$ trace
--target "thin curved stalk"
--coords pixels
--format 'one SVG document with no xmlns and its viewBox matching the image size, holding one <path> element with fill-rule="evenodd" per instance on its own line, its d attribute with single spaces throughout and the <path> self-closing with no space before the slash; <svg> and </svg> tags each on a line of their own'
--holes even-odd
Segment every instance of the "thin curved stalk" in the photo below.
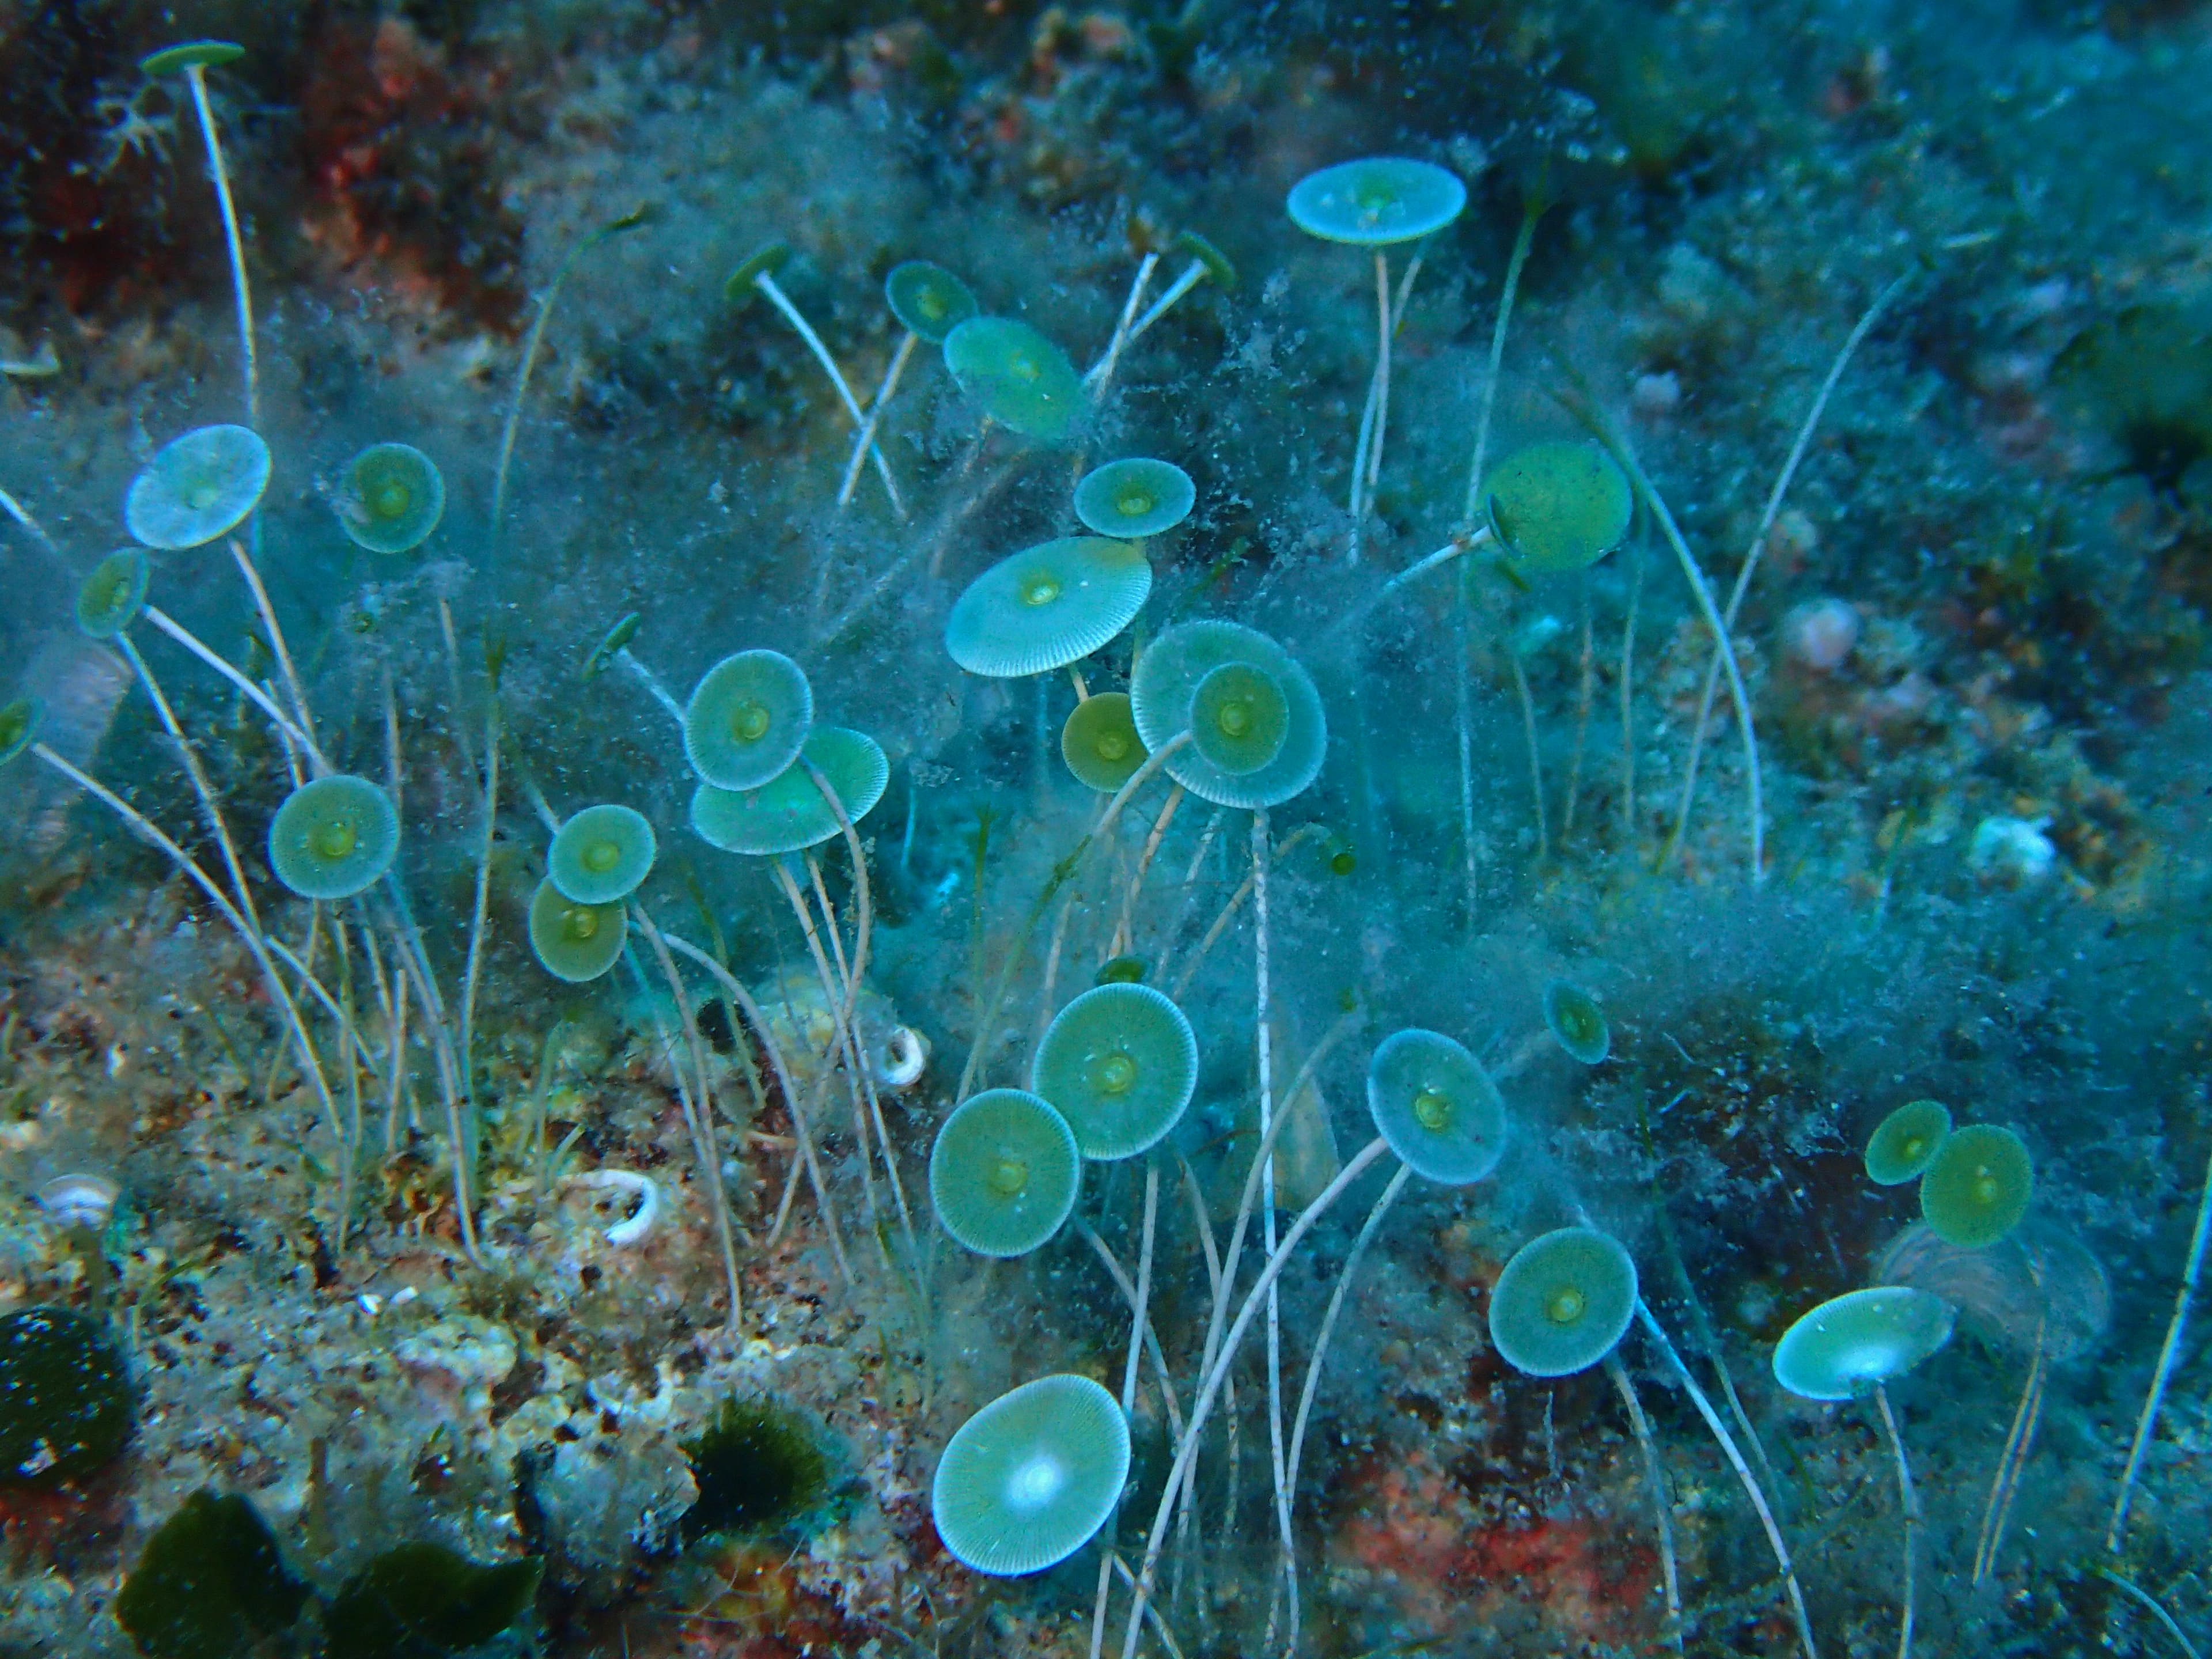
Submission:
<svg viewBox="0 0 2212 1659">
<path fill-rule="evenodd" d="M 1894 1456 L 1905 1530 L 1903 1578 L 1903 1599 L 1898 1659 L 1909 1659 L 1915 1615 L 1916 1544 L 1922 1516 L 1901 1440 L 1884 1384 L 1877 1382 L 1874 1391 L 1881 1421 Z"/>
<path fill-rule="evenodd" d="M 1105 355 L 1083 376 L 1083 384 L 1089 388 L 1094 404 L 1103 401 L 1123 351 L 1134 336 L 1133 319 L 1160 259 L 1157 252 L 1147 252 L 1143 257 Z"/>
<path fill-rule="evenodd" d="M 1510 258 L 1491 342 L 1485 386 L 1479 404 L 1475 438 L 1471 456 L 1462 522 L 1471 526 L 1480 520 L 1480 489 L 1506 340 L 1521 277 L 1531 249 L 1536 225 L 1548 204 L 1540 190 L 1526 198 L 1522 220 Z"/>
<path fill-rule="evenodd" d="M 1806 1659 L 1817 1659 L 1817 1650 L 1802 1590 L 1790 1553 L 1764 1492 L 1732 1437 L 1703 1389 L 1697 1382 L 1644 1301 L 1639 1296 L 1636 1304 L 1636 1316 L 1675 1376 L 1681 1382 L 1736 1475 L 1760 1522 L 1784 1578 L 1785 1590 Z"/>
<path fill-rule="evenodd" d="M 677 1006 L 700 1089 L 693 1124 L 695 1152 L 702 1164 L 702 1179 L 707 1188 L 726 1274 L 728 1297 L 727 1329 L 734 1334 L 741 1333 L 743 1319 L 742 1289 L 717 1132 L 714 1121 L 714 1094 L 702 1043 L 696 1019 L 665 939 L 641 905 L 628 907 L 651 944 Z"/>
<path fill-rule="evenodd" d="M 1685 1650 L 1684 1628 L 1670 1506 L 1662 1469 L 1650 1426 L 1630 1376 L 1615 1352 L 1607 1353 L 1604 1365 L 1627 1412 L 1644 1462 L 1647 1483 L 1653 1503 L 1661 1559 L 1662 1583 L 1668 1608 L 1668 1633 L 1670 1644 L 1678 1654 Z"/>
<path fill-rule="evenodd" d="M 2182 1341 L 2212 1231 L 2212 1160 L 2209 1160 L 2184 1271 L 2176 1295 L 2174 1309 L 2131 1444 L 2106 1537 L 2106 1549 L 2117 1553 L 2124 1539 L 2131 1497 L 2143 1461 L 2153 1439 L 2165 1394 L 2179 1358 Z"/>
<path fill-rule="evenodd" d="M 1146 875 L 1167 830 L 1186 793 L 1179 782 L 1172 787 L 1149 835 L 1125 891 L 1117 920 L 1109 944 L 1108 955 L 1109 958 L 1133 949 L 1132 926 L 1133 908 Z"/>
<path fill-rule="evenodd" d="M 919 337 L 909 330 L 905 333 L 887 368 L 886 373 L 860 428 L 836 497 L 836 507 L 841 511 L 849 505 L 862 465 L 875 445 L 876 434 L 884 410 L 896 391 Z"/>
<path fill-rule="evenodd" d="M 866 425 L 865 416 L 840 368 L 822 339 L 769 272 L 763 270 L 753 276 L 754 287 L 766 296 L 802 339 L 830 381 L 856 428 Z M 903 520 L 908 514 L 881 446 L 871 441 L 868 451 L 896 516 Z"/>
<path fill-rule="evenodd" d="M 842 1233 L 822 1170 L 799 1093 L 789 1073 L 770 1024 L 751 994 L 716 958 L 671 932 L 662 935 L 672 951 L 690 959 L 707 971 L 743 1013 L 762 1048 L 793 1115 L 795 1138 L 829 1235 L 832 1255 L 848 1287 L 855 1282 L 842 1239 Z M 768 1243 L 773 1244 L 781 1229 L 772 1230 Z"/>
<path fill-rule="evenodd" d="M 1165 766 L 1165 763 L 1192 740 L 1188 731 L 1180 732 L 1152 752 L 1110 801 L 1098 820 L 1053 871 L 1007 951 L 981 1014 L 955 1095 L 956 1102 L 966 1099 L 987 1048 L 996 1047 L 994 1028 L 1007 990 L 1024 954 L 1028 939 L 1053 898 L 1075 874 L 1087 849 L 1110 830 L 1132 797 Z"/>
<path fill-rule="evenodd" d="M 1862 315 L 1833 362 L 1799 429 L 1767 501 L 1735 581 L 1723 617 L 1724 627 L 1733 629 L 1767 538 L 1830 398 L 1853 355 L 1885 309 L 1908 281 L 1909 275 L 1892 280 Z M 1718 648 L 1708 664 L 1686 765 L 1682 796 L 1673 831 L 1661 855 L 1658 867 L 1663 869 L 1680 847 L 1693 806 L 1702 750 L 1723 662 Z"/>
<path fill-rule="evenodd" d="M 1165 1481 L 1134 1589 L 1132 1607 L 1124 1634 L 1122 1659 L 1133 1659 L 1145 1612 L 1155 1581 L 1157 1568 L 1180 1488 L 1194 1462 L 1205 1425 L 1243 1340 L 1297 1247 L 1355 1180 L 1389 1149 L 1380 1135 L 1367 1144 L 1299 1216 L 1261 1269 L 1193 1401 L 1188 1425 Z M 1260 1151 L 1263 1158 L 1273 1151 L 1271 1139 Z"/>
<path fill-rule="evenodd" d="M 258 375 L 253 316 L 248 283 L 243 259 L 242 242 L 217 131 L 204 83 L 204 65 L 191 63 L 185 66 L 195 110 L 209 156 L 210 171 L 216 194 L 233 277 L 234 303 L 244 359 L 243 366 L 248 427 L 258 426 Z"/>
<path fill-rule="evenodd" d="M 474 1013 L 486 928 L 489 882 L 497 821 L 501 740 L 498 690 L 495 684 L 489 699 L 486 717 L 486 755 L 483 836 L 475 880 L 471 922 L 464 975 L 459 1038 L 463 1091 L 474 1104 L 473 1058 Z"/>
<path fill-rule="evenodd" d="M 1765 879 L 1763 799 L 1761 769 L 1750 702 L 1727 627 L 1717 608 L 1707 580 L 1698 565 L 1670 512 L 1624 436 L 1607 424 L 1599 428 L 1616 459 L 1621 462 L 1674 554 L 1721 658 L 1728 679 L 1746 760 L 1750 866 L 1753 885 Z"/>
<path fill-rule="evenodd" d="M 301 746 L 319 775 L 331 769 L 319 747 L 314 723 L 303 687 L 268 594 L 257 569 L 241 542 L 234 537 L 228 539 L 229 550 L 250 592 L 264 627 L 292 702 Z"/>
<path fill-rule="evenodd" d="M 775 875 L 799 926 L 825 999 L 834 1012 L 841 1007 L 841 993 L 822 945 L 817 927 L 798 884 L 781 857 L 769 860 Z M 848 1076 L 852 1089 L 864 1191 L 871 1233 L 883 1250 L 883 1218 L 877 1196 L 867 1126 L 856 1079 Z M 815 1103 L 826 1106 L 830 1083 L 852 1050 L 847 1045 L 849 1024 L 841 1012 L 829 1052 L 821 1057 L 822 1071 L 816 1083 Z"/>
<path fill-rule="evenodd" d="M 343 1124 L 315 1051 L 291 994 L 280 975 L 264 939 L 199 864 L 177 843 L 135 808 L 42 742 L 33 742 L 28 751 L 112 811 L 133 833 L 162 853 L 216 907 L 254 958 L 298 1052 L 302 1068 L 313 1084 L 333 1136 L 343 1144 Z"/>
<path fill-rule="evenodd" d="M 645 223 L 650 210 L 642 204 L 633 211 L 585 234 L 563 258 L 540 301 L 527 338 L 505 420 L 495 466 L 495 488 L 489 532 L 490 546 L 495 554 L 501 540 L 505 497 L 521 406 L 553 307 L 566 280 L 582 255 L 602 241 Z"/>
<path fill-rule="evenodd" d="M 1249 874 L 1224 904 L 1188 961 L 1182 967 L 1176 981 L 1172 996 L 1179 1000 L 1208 952 L 1233 920 L 1237 910 L 1254 891 L 1254 881 Z M 1319 838 L 1327 833 L 1322 826 L 1310 823 L 1296 829 L 1274 852 L 1279 860 L 1304 840 Z"/>
</svg>

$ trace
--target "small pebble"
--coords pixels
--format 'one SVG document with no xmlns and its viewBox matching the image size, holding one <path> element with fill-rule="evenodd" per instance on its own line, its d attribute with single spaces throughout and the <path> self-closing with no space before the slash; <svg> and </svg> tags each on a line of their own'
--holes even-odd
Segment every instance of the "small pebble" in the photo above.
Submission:
<svg viewBox="0 0 2212 1659">
<path fill-rule="evenodd" d="M 1795 665 L 1814 673 L 1826 674 L 1838 668 L 1856 645 L 1861 625 L 1857 610 L 1841 599 L 1825 598 L 1799 605 L 1786 614 L 1782 625 L 1784 655 Z"/>
</svg>

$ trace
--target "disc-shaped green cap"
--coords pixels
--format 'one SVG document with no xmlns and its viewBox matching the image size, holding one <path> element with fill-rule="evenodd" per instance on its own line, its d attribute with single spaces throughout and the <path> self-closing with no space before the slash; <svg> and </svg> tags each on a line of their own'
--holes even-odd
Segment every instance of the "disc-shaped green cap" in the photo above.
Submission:
<svg viewBox="0 0 2212 1659">
<path fill-rule="evenodd" d="M 973 292 L 951 271 L 926 260 L 910 260 L 894 267 L 885 280 L 885 299 L 897 319 L 914 334 L 931 344 L 942 344 L 951 330 L 978 314 L 980 307 Z"/>
<path fill-rule="evenodd" d="M 131 534 L 147 547 L 179 551 L 204 544 L 233 529 L 252 512 L 270 480 L 270 454 L 264 441 L 248 428 L 234 425 L 214 425 L 187 432 L 159 450 L 133 480 L 125 496 L 125 520 Z"/>
<path fill-rule="evenodd" d="M 943 340 L 946 366 L 961 389 L 992 418 L 1022 435 L 1053 443 L 1066 436 L 1084 404 L 1081 381 L 1061 349 L 1033 327 L 1013 319 L 976 315 L 959 324 Z"/>
<path fill-rule="evenodd" d="M 1509 1122 L 1503 1099 L 1491 1078 L 1463 1045 L 1426 1029 L 1409 1028 L 1391 1034 L 1377 1046 L 1371 1059 L 1367 1084 L 1370 1110 L 1379 1131 L 1401 1160 L 1425 1180 L 1448 1185 L 1466 1185 L 1490 1175 L 1502 1158 Z"/>
<path fill-rule="evenodd" d="M 1277 805 L 1302 793 L 1318 775 L 1327 748 L 1327 726 L 1320 696 L 1303 667 L 1268 636 L 1238 624 L 1211 620 L 1182 623 L 1157 636 L 1139 657 L 1131 684 L 1132 713 L 1147 749 L 1156 750 L 1180 732 L 1192 729 L 1198 689 L 1207 675 L 1226 664 L 1237 663 L 1258 670 L 1279 687 L 1285 703 L 1284 738 L 1273 757 L 1251 773 L 1231 774 L 1207 758 L 1195 740 L 1166 759 L 1166 770 L 1186 788 L 1214 805 L 1246 809 Z"/>
<path fill-rule="evenodd" d="M 214 40 L 204 40 L 181 43 L 154 52 L 141 59 L 141 71 L 150 78 L 183 71 L 193 67 L 214 67 L 234 61 L 245 56 L 245 48 L 238 44 Z"/>
<path fill-rule="evenodd" d="M 1771 1364 L 1777 1381 L 1788 1391 L 1808 1399 L 1833 1401 L 1855 1398 L 1905 1372 L 1946 1345 L 1953 1334 L 1955 1310 L 1945 1299 L 1919 1289 L 1893 1285 L 1860 1290 L 1837 1297 L 1811 1310 L 1790 1326 L 1776 1346 Z"/>
<path fill-rule="evenodd" d="M 694 793 L 690 811 L 691 825 L 701 837 L 722 850 L 756 856 L 797 852 L 841 834 L 840 822 L 805 767 L 795 763 L 757 789 L 737 791 L 702 785 Z M 857 822 L 878 802 L 888 781 L 888 763 L 881 749 L 866 734 L 840 727 L 817 727 L 808 738 L 802 752 L 834 790 L 849 821 Z"/>
<path fill-rule="evenodd" d="M 1869 1139 L 1863 1157 L 1869 1178 L 1881 1186 L 1897 1186 L 1923 1175 L 1950 1133 L 1952 1119 L 1948 1108 L 1936 1100 L 1923 1098 L 1909 1102 L 1887 1114 Z"/>
<path fill-rule="evenodd" d="M 725 295 L 741 310 L 749 304 L 763 277 L 772 278 L 791 258 L 792 251 L 788 244 L 777 240 L 762 246 L 746 258 L 725 282 Z"/>
<path fill-rule="evenodd" d="M 386 442 L 366 447 L 348 464 L 343 480 L 334 498 L 334 507 L 344 532 L 359 545 L 375 553 L 394 554 L 410 550 L 427 538 L 441 519 L 446 493 L 439 469 L 422 452 L 402 442 Z"/>
<path fill-rule="evenodd" d="M 396 855 L 400 830 L 396 811 L 384 788 L 358 775 L 337 774 L 313 780 L 293 792 L 279 807 L 270 824 L 267 851 L 272 870 L 285 886 L 299 896 L 322 900 L 344 899 L 365 890 L 388 871 Z"/>
<path fill-rule="evenodd" d="M 932 1486 L 932 1520 L 947 1551 L 972 1571 L 992 1576 L 1014 1576 L 1043 1571 L 1073 1554 L 1097 1533 L 1117 1504 L 1128 1472 L 1130 1449 L 1127 1424 L 1112 1395 L 1090 1377 L 1057 1374 L 1023 1384 L 981 1409 L 954 1434 L 940 1459 Z"/>
<path fill-rule="evenodd" d="M 21 696 L 0 707 L 0 766 L 3 766 L 24 751 L 36 739 L 44 714 L 44 703 L 36 697 Z"/>
<path fill-rule="evenodd" d="M 564 896 L 549 878 L 541 882 L 533 893 L 528 914 L 528 933 L 532 948 L 542 966 L 556 978 L 573 983 L 589 982 L 607 972 L 620 956 L 626 939 L 627 909 L 621 901 L 606 903 L 581 903 Z"/>
<path fill-rule="evenodd" d="M 1224 291 L 1232 291 L 1238 286 L 1238 275 L 1232 261 L 1215 245 L 1199 233 L 1187 229 L 1178 233 L 1170 243 L 1170 250 L 1184 255 L 1202 265 L 1213 282 Z"/>
<path fill-rule="evenodd" d="M 641 614 L 633 611 L 620 617 L 601 638 L 588 655 L 581 671 L 581 678 L 589 680 L 605 672 L 635 638 L 641 624 Z"/>
<path fill-rule="evenodd" d="M 1528 446 L 1507 456 L 1489 474 L 1483 485 L 1486 509 L 1510 570 L 1524 575 L 1569 573 L 1587 568 L 1618 545 L 1626 532 L 1634 505 L 1629 483 L 1618 464 L 1601 447 L 1586 441 L 1549 441 Z"/>
<path fill-rule="evenodd" d="M 1117 792 L 1140 767 L 1149 754 L 1136 730 L 1126 693 L 1097 693 L 1076 705 L 1062 728 L 1061 751 L 1072 774 L 1085 786 L 1107 794 Z"/>
<path fill-rule="evenodd" d="M 1972 1125 L 1953 1131 L 1941 1144 L 1921 1178 L 1920 1198 L 1924 1218 L 1941 1238 L 1957 1247 L 1976 1249 L 1997 1243 L 2014 1229 L 2026 1212 L 2033 1191 L 2033 1161 L 2021 1138 L 2008 1129 L 1990 1125 Z"/>
<path fill-rule="evenodd" d="M 1108 643 L 1133 621 L 1151 592 L 1152 571 L 1141 546 L 1129 542 L 1089 537 L 1057 539 L 1030 547 L 994 565 L 972 581 L 953 606 L 946 623 L 945 647 L 956 663 L 969 672 L 991 678 L 1017 678 L 1066 667 Z"/>
<path fill-rule="evenodd" d="M 1567 1227 L 1541 1236 L 1522 1248 L 1507 1263 L 1492 1291 L 1489 1322 L 1492 1341 L 1502 1358 L 1526 1374 L 1547 1377 L 1572 1374 L 1599 1362 L 1617 1346 L 1632 1320 L 1638 1297 L 1638 1276 L 1633 1261 L 1621 1244 L 1605 1233 L 1584 1227 Z"/>
<path fill-rule="evenodd" d="M 600 804 L 583 809 L 568 818 L 554 836 L 548 856 L 548 879 L 562 896 L 574 902 L 594 905 L 607 904 L 628 896 L 645 878 L 653 865 L 658 847 L 651 823 L 635 810 L 618 804 Z"/>
<path fill-rule="evenodd" d="M 814 701 L 805 672 L 788 657 L 772 650 L 753 648 L 723 659 L 702 677 L 686 708 L 683 730 L 687 756 L 695 771 L 709 785 L 729 790 L 754 790 L 784 772 L 799 753 L 811 728 Z"/>
<path fill-rule="evenodd" d="M 143 605 L 150 578 L 150 564 L 143 550 L 136 547 L 119 550 L 103 558 L 88 575 L 80 587 L 76 604 L 76 619 L 80 630 L 91 638 L 106 640 L 116 636 L 136 619 Z"/>
<path fill-rule="evenodd" d="M 1608 1056 L 1610 1043 L 1609 1026 L 1601 1006 L 1587 993 L 1565 981 L 1556 981 L 1548 985 L 1542 998 L 1546 1024 L 1557 1042 L 1575 1060 L 1586 1066 L 1597 1066 Z"/>
<path fill-rule="evenodd" d="M 1085 526 L 1101 536 L 1133 540 L 1157 535 L 1183 521 L 1195 501 L 1195 484 L 1182 468 L 1170 462 L 1144 457 L 1112 461 L 1088 473 L 1077 486 L 1073 503 L 1077 515 Z"/>
<path fill-rule="evenodd" d="M 1085 1159 L 1109 1161 L 1134 1156 L 1156 1144 L 1177 1124 L 1189 1104 L 1197 1079 L 1198 1050 L 1189 1022 L 1172 1000 L 1152 987 L 1136 983 L 1109 983 L 1080 994 L 1060 1011 L 1039 1042 L 1032 1066 L 1031 1087 L 1066 1117 Z"/>
<path fill-rule="evenodd" d="M 1289 730 L 1289 702 L 1283 686 L 1265 671 L 1244 662 L 1225 663 L 1205 674 L 1194 692 L 1190 725 L 1194 752 L 1206 762 L 1231 778 L 1244 778 L 1262 769 L 1280 754 Z"/>
<path fill-rule="evenodd" d="M 1432 164 L 1404 158 L 1376 157 L 1342 163 L 1308 174 L 1293 186 L 1285 203 L 1289 216 L 1299 228 L 1324 240 L 1366 246 L 1390 245 L 1425 236 L 1455 222 L 1468 199 L 1465 186 L 1455 174 Z"/>
<path fill-rule="evenodd" d="M 944 1121 L 933 1146 L 928 1176 L 933 1204 L 940 1224 L 956 1242 L 977 1254 L 1004 1258 L 1023 1255 L 1049 1241 L 1071 1214 L 1079 1187 L 1081 1162 L 1075 1139 L 1062 1115 L 1043 1099 L 1022 1090 L 1002 1088 L 986 1091 L 969 1098 Z"/>
</svg>

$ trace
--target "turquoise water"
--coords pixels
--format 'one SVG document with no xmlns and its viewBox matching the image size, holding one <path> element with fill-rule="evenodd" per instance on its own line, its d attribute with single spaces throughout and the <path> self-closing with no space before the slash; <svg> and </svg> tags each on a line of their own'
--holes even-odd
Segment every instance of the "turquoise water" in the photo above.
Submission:
<svg viewBox="0 0 2212 1659">
<path fill-rule="evenodd" d="M 2212 603 L 2212 299 L 2203 262 L 2212 23 L 2201 6 L 1174 6 L 26 7 L 0 23 L 0 186 L 12 280 L 0 319 L 0 1655 L 1563 1654 L 2179 1652 L 2209 1635 L 2203 1342 L 2206 610 Z"/>
</svg>

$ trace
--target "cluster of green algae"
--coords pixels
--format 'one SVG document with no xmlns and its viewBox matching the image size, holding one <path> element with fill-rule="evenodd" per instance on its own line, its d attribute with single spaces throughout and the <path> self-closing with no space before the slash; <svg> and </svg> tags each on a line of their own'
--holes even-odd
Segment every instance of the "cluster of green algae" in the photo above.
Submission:
<svg viewBox="0 0 2212 1659">
<path fill-rule="evenodd" d="M 1216 685 L 1216 696 L 1212 705 L 1216 710 L 1208 735 L 1215 745 L 1215 753 L 1203 756 L 1229 775 L 1239 775 L 1232 765 L 1245 757 L 1237 745 L 1247 738 L 1255 725 L 1262 734 L 1262 747 L 1266 734 L 1278 726 L 1286 726 L 1289 699 L 1281 693 L 1279 678 L 1276 682 L 1276 694 L 1273 702 L 1269 702 L 1263 682 L 1258 688 L 1232 680 Z M 1071 720 L 1068 737 L 1063 739 L 1073 766 L 1074 754 L 1086 752 L 1116 763 L 1142 753 L 1141 746 L 1133 750 L 1123 729 L 1115 725 L 1092 738 L 1077 732 L 1075 722 Z M 1498 495 L 1493 494 L 1490 526 L 1501 541 L 1517 548 L 1539 544 L 1543 538 L 1544 525 L 1540 519 L 1533 525 L 1519 513 L 1504 507 Z M 1414 1121 L 1433 1129 L 1438 1126 L 1427 1123 L 1419 1103 L 1425 1095 L 1438 1094 L 1442 1091 L 1428 1090 L 1417 1094 L 1409 1109 Z M 1586 1018 L 1580 1022 L 1563 1021 L 1554 1016 L 1554 1026 L 1564 1024 L 1577 1030 L 1577 1041 L 1587 1041 L 1588 1025 Z M 1041 593 L 1043 586 L 1058 580 L 1048 575 L 1033 582 L 1026 591 L 1031 594 Z M 1593 464 L 1589 459 L 1596 453 L 1577 446 L 1578 464 L 1586 467 Z M 1556 1310 L 1565 1310 L 1564 1293 L 1554 1291 L 1547 1305 Z M 1109 709 L 1092 718 L 1094 722 L 1109 722 L 1113 711 Z M 1146 739 L 1132 718 L 1128 730 L 1135 732 L 1139 746 Z M 1021 380 L 1020 366 L 1023 360 L 1016 354 L 1014 378 Z M 1443 1109 L 1431 1102 L 1427 1110 L 1431 1117 Z M 1223 671 L 1221 666 L 1209 669 L 1205 678 Z M 1196 728 L 1194 725 L 1192 749 L 1197 751 Z M 1224 665 L 1231 669 L 1245 668 L 1249 665 L 1233 663 Z M 1571 1286 L 1577 1297 L 1584 1295 L 1580 1289 Z M 1126 776 L 1111 787 L 1117 787 L 1127 781 Z M 275 856 L 275 842 L 271 841 L 272 862 Z M 1501 1351 L 1506 1348 L 1506 1340 L 1500 1340 Z M 1224 756 L 1231 765 L 1222 765 Z M 536 908 L 533 904 L 533 937 Z M 988 385 L 988 381 L 979 380 L 978 385 Z M 343 852 L 353 850 L 350 842 Z M 1090 701 L 1104 702 L 1104 698 L 1094 698 Z M 1110 747 L 1116 751 L 1110 755 L 1107 752 Z M 1233 718 L 1221 718 L 1226 713 Z M 1514 533 L 1507 534 L 1509 526 Z M 1562 1042 L 1568 1041 L 1563 1033 Z"/>
</svg>

